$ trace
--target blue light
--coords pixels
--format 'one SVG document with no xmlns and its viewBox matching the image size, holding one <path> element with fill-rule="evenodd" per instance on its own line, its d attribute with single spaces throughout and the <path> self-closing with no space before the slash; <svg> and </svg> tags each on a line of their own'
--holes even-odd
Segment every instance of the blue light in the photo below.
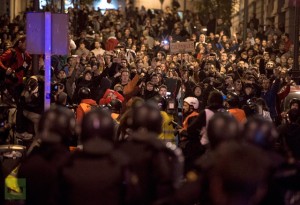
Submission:
<svg viewBox="0 0 300 205">
<path fill-rule="evenodd" d="M 51 57 L 52 47 L 51 49 L 52 41 L 52 35 L 51 37 L 52 31 L 52 26 L 51 19 L 52 21 L 51 12 L 45 12 L 45 66 L 45 75 L 44 102 L 44 110 L 46 110 L 50 108 L 50 101 L 51 99 L 49 97 L 51 93 Z"/>
</svg>

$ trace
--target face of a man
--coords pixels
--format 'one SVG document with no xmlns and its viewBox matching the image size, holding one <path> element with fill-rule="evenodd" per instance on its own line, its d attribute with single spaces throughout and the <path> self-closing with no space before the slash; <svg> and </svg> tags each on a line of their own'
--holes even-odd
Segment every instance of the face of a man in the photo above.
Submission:
<svg viewBox="0 0 300 205">
<path fill-rule="evenodd" d="M 242 87 L 242 82 L 240 80 L 236 80 L 238 81 L 235 81 L 235 90 L 237 91 L 241 91 Z"/>
<path fill-rule="evenodd" d="M 270 83 L 269 79 L 264 79 L 262 82 L 263 91 L 264 90 L 268 90 L 270 85 Z"/>
<path fill-rule="evenodd" d="M 298 103 L 294 103 L 291 105 L 291 109 L 297 109 L 298 111 L 299 107 Z"/>
<path fill-rule="evenodd" d="M 166 97 L 167 91 L 167 89 L 165 88 L 160 88 L 159 93 L 162 97 Z"/>
<path fill-rule="evenodd" d="M 100 43 L 99 42 L 95 42 L 95 47 L 96 49 L 100 48 Z"/>
<path fill-rule="evenodd" d="M 92 76 L 91 73 L 87 72 L 89 73 L 86 73 L 84 78 L 86 79 L 84 80 L 89 80 L 87 81 L 91 80 Z"/>
<path fill-rule="evenodd" d="M 21 51 L 25 51 L 26 49 L 26 39 L 24 42 L 20 41 L 19 44 L 19 46 L 18 46 Z"/>
<path fill-rule="evenodd" d="M 152 84 L 148 83 L 146 87 L 147 90 L 149 91 L 153 91 L 154 87 Z"/>
<path fill-rule="evenodd" d="M 226 53 L 223 53 L 221 56 L 221 60 L 223 61 L 227 61 L 228 58 Z"/>
<path fill-rule="evenodd" d="M 184 102 L 183 107 L 183 113 L 188 113 L 190 109 L 190 107 L 188 103 Z"/>
<path fill-rule="evenodd" d="M 151 78 L 151 82 L 155 85 L 157 85 L 159 81 L 159 80 L 158 76 L 154 76 Z"/>
<path fill-rule="evenodd" d="M 199 41 L 201 42 L 205 42 L 205 35 L 203 34 L 202 33 L 199 37 Z"/>
<path fill-rule="evenodd" d="M 245 90 L 246 95 L 248 95 L 252 94 L 252 88 L 250 87 L 246 87 Z"/>
<path fill-rule="evenodd" d="M 59 71 L 58 76 L 59 79 L 63 79 L 66 78 L 66 74 L 65 71 Z"/>
<path fill-rule="evenodd" d="M 122 72 L 121 77 L 121 79 L 122 83 L 127 83 L 129 80 L 129 72 Z"/>
</svg>

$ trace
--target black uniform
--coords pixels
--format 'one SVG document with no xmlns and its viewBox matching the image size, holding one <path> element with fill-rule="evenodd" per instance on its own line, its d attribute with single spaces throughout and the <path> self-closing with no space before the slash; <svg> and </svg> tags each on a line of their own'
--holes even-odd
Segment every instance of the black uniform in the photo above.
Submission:
<svg viewBox="0 0 300 205">
<path fill-rule="evenodd" d="M 152 204 L 156 200 L 160 198 L 168 195 L 173 192 L 175 187 L 174 174 L 173 176 L 174 170 L 172 164 L 171 156 L 168 151 L 164 143 L 158 139 L 156 133 L 144 132 L 135 132 L 130 136 L 130 140 L 121 144 L 120 149 L 126 153 L 130 158 L 130 164 L 133 170 L 137 175 L 139 179 L 140 192 L 138 194 L 140 195 L 135 199 L 135 204 Z"/>
<path fill-rule="evenodd" d="M 113 143 L 114 131 L 114 123 L 110 113 L 102 109 L 98 108 L 92 110 L 84 115 L 81 125 L 81 139 L 83 147 L 83 150 L 74 153 L 62 169 L 60 181 L 61 183 L 61 192 L 60 202 L 65 205 L 69 204 L 76 205 L 94 205 L 105 204 L 109 205 L 130 203 L 130 196 L 129 196 L 131 184 L 136 184 L 139 180 L 129 172 L 127 159 L 125 155 L 116 150 Z"/>
<path fill-rule="evenodd" d="M 112 205 L 123 204 L 127 203 L 126 194 L 127 187 L 131 183 L 126 181 L 129 174 L 126 157 L 115 150 L 114 151 L 113 145 L 109 142 L 102 140 L 102 142 L 96 141 L 91 143 L 97 144 L 99 149 L 96 150 L 92 148 L 85 148 L 84 151 L 76 152 L 69 160 L 62 170 L 61 179 L 61 204 L 68 205 L 66 204 L 79 205 L 83 204 L 88 205 L 107 204 Z"/>
<path fill-rule="evenodd" d="M 18 178 L 22 178 L 26 179 L 26 204 L 31 205 L 52 205 L 57 204 L 58 190 L 58 170 L 65 162 L 69 155 L 69 151 L 66 147 L 59 144 L 42 144 L 39 148 L 35 148 L 31 154 L 22 164 L 19 170 L 18 174 Z"/>
<path fill-rule="evenodd" d="M 18 178 L 26 178 L 26 204 L 31 205 L 50 205 L 57 204 L 58 190 L 58 171 L 63 164 L 64 164 L 70 153 L 68 147 L 69 143 L 75 128 L 75 118 L 73 112 L 64 107 L 56 106 L 58 107 L 53 107 L 46 111 L 42 116 L 39 123 L 38 134 L 38 140 L 34 141 L 35 146 L 31 145 L 32 149 L 29 156 L 21 165 L 18 174 Z"/>
</svg>

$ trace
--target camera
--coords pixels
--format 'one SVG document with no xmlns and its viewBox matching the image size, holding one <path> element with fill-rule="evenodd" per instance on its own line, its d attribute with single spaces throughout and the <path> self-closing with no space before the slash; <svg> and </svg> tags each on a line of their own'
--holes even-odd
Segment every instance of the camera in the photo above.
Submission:
<svg viewBox="0 0 300 205">
<path fill-rule="evenodd" d="M 166 99 L 167 103 L 167 107 L 166 112 L 169 114 L 176 114 L 176 103 L 175 99 L 171 97 L 171 93 L 169 92 L 167 92 L 167 94 L 168 98 Z"/>
<path fill-rule="evenodd" d="M 51 89 L 54 93 L 58 92 L 58 90 L 63 88 L 64 86 L 64 85 L 60 83 L 56 83 L 52 85 Z"/>
<path fill-rule="evenodd" d="M 56 84 L 54 85 L 52 90 L 55 92 L 59 91 L 58 90 L 58 85 Z"/>
</svg>

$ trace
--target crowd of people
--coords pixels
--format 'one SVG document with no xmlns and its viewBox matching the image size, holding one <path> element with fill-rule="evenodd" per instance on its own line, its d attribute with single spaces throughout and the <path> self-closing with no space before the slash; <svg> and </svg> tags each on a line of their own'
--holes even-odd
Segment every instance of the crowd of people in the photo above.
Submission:
<svg viewBox="0 0 300 205">
<path fill-rule="evenodd" d="M 105 13 L 85 5 L 77 5 L 68 9 L 70 46 L 68 55 L 51 55 L 51 96 L 51 109 L 44 111 L 44 56 L 32 56 L 26 50 L 26 16 L 17 16 L 11 23 L 6 15 L 0 17 L 0 88 L 1 94 L 0 103 L 0 144 L 20 144 L 26 147 L 27 155 L 18 169 L 18 177 L 27 179 L 26 204 L 212 204 L 216 205 L 239 204 L 293 204 L 299 189 L 300 125 L 299 98 L 292 98 L 286 108 L 282 105 L 292 86 L 296 85 L 292 78 L 294 45 L 282 28 L 260 25 L 254 14 L 250 20 L 246 31 L 240 30 L 236 33 L 230 33 L 230 21 L 210 14 L 206 19 L 201 14 L 185 11 L 183 20 L 178 13 L 178 1 L 160 11 L 154 11 L 143 7 L 139 9 L 129 2 L 124 10 L 106 10 Z M 194 41 L 194 52 L 174 53 L 170 48 L 170 43 Z M 38 59 L 38 68 L 33 68 L 33 58 Z M 244 31 L 247 35 L 246 41 L 241 41 Z M 10 173 L 2 173 L 5 177 Z"/>
</svg>

